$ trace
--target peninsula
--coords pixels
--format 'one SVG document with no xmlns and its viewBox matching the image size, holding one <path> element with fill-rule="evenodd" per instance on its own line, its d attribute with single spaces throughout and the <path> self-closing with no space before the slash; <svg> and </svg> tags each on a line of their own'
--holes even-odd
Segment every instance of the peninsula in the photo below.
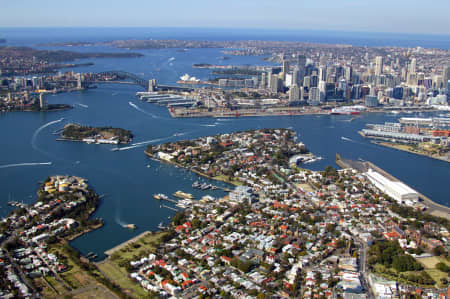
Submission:
<svg viewBox="0 0 450 299">
<path fill-rule="evenodd" d="M 132 58 L 144 56 L 142 54 L 129 52 L 125 53 L 105 53 L 89 52 L 85 53 L 68 51 L 54 50 L 56 51 L 42 50 L 38 50 L 27 47 L 4 47 L 0 47 L 0 67 L 2 76 L 11 76 L 37 74 L 55 73 L 58 69 L 66 67 L 74 67 L 78 64 L 70 64 L 68 62 L 80 59 L 93 58 Z M 84 63 L 79 65 L 82 66 L 87 65 Z"/>
<path fill-rule="evenodd" d="M 77 124 L 72 123 L 65 125 L 61 134 L 62 139 L 58 140 L 82 141 L 88 143 L 118 144 L 125 144 L 131 142 L 133 136 L 131 131 L 120 128 L 104 127 L 96 127 L 84 126 Z"/>
<path fill-rule="evenodd" d="M 223 179 L 238 186 L 225 197 L 216 199 L 206 195 L 199 200 L 183 198 L 184 211 L 177 213 L 168 228 L 159 235 L 146 233 L 108 252 L 110 256 L 100 267 L 106 271 L 109 277 L 117 277 L 121 287 L 131 289 L 136 298 L 146 293 L 154 297 L 212 297 L 219 296 L 223 298 L 250 297 L 269 298 L 273 297 L 296 298 L 357 296 L 361 298 L 385 296 L 389 291 L 392 296 L 403 297 L 425 291 L 436 295 L 446 292 L 448 267 L 446 243 L 450 228 L 449 219 L 426 214 L 412 191 L 392 180 L 377 168 L 360 171 L 350 166 L 340 170 L 327 166 L 324 171 L 312 171 L 300 168 L 298 164 L 304 159 L 305 147 L 295 141 L 293 132 L 286 129 L 265 129 L 212 136 L 147 147 L 146 154 L 166 162 L 174 163 L 215 179 Z M 130 287 L 130 279 L 134 281 L 134 287 Z M 379 182 L 387 182 L 382 187 Z"/>
<path fill-rule="evenodd" d="M 2 220 L 0 230 L 0 237 L 2 249 L 0 249 L 0 277 L 1 281 L 0 292 L 2 298 L 61 298 L 67 295 L 83 294 L 88 296 L 99 289 L 113 297 L 116 296 L 108 289 L 114 284 L 100 276 L 89 259 L 95 255 L 93 254 L 88 258 L 80 257 L 79 253 L 67 242 L 103 225 L 103 221 L 99 219 L 91 219 L 91 215 L 95 212 L 100 202 L 100 198 L 88 184 L 86 180 L 80 177 L 55 175 L 48 178 L 41 185 L 37 193 L 38 197 L 36 203 L 26 204 L 14 202 L 8 204 L 18 207 Z"/>
<path fill-rule="evenodd" d="M 425 156 L 443 161 L 450 162 L 450 143 L 448 139 L 450 136 L 450 117 L 419 118 L 401 117 L 397 123 L 389 122 L 382 124 L 367 124 L 367 127 L 359 132 L 365 138 L 374 139 L 373 143 L 383 146 L 416 154 Z"/>
</svg>

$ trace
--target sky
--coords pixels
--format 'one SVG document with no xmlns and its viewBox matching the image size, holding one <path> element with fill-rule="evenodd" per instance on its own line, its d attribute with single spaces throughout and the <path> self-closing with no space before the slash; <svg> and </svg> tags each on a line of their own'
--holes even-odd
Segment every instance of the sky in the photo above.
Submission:
<svg viewBox="0 0 450 299">
<path fill-rule="evenodd" d="M 13 0 L 3 0 L 0 11 L 0 27 L 189 27 L 212 28 L 241 28 L 323 30 L 381 32 L 425 33 L 450 35 L 450 0 L 444 0 L 291 0 L 122 0 Z"/>
</svg>

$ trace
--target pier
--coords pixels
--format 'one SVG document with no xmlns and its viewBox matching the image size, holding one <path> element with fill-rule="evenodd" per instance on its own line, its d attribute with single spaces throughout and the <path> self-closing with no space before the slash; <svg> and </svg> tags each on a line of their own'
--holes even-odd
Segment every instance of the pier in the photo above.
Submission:
<svg viewBox="0 0 450 299">
<path fill-rule="evenodd" d="M 172 210 L 176 212 L 179 212 L 179 210 L 175 208 L 162 204 L 161 207 L 162 207 Z"/>
<path fill-rule="evenodd" d="M 176 204 L 179 202 L 173 199 L 167 198 L 162 198 L 158 200 L 161 200 L 159 201 L 165 200 L 173 203 Z"/>
</svg>

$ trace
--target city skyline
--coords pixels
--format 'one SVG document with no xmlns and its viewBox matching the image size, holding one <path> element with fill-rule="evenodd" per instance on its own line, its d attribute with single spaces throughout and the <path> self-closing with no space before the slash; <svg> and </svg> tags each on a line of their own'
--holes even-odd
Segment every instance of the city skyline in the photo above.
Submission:
<svg viewBox="0 0 450 299">
<path fill-rule="evenodd" d="M 389 2 L 385 0 L 379 1 L 375 4 L 367 4 L 352 0 L 336 2 L 327 0 L 319 2 L 307 1 L 300 2 L 288 0 L 281 3 L 264 0 L 260 1 L 249 0 L 244 2 L 232 1 L 201 1 L 189 2 L 176 0 L 168 2 L 151 3 L 143 1 L 134 1 L 133 5 L 122 3 L 118 1 L 103 1 L 90 2 L 83 0 L 71 3 L 47 0 L 39 3 L 24 1 L 10 2 L 4 3 L 0 19 L 0 27 L 176 27 L 225 28 L 234 29 L 238 28 L 261 29 L 268 28 L 294 30 L 358 31 L 369 32 L 410 33 L 421 33 L 441 35 L 450 35 L 450 21 L 446 16 L 446 12 L 450 11 L 450 3 L 442 0 L 435 1 L 432 6 L 425 6 L 419 0 Z"/>
</svg>

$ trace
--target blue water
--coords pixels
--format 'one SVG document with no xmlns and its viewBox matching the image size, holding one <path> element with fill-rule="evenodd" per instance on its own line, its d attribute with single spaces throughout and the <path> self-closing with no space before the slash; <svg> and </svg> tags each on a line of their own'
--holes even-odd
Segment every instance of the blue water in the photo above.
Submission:
<svg viewBox="0 0 450 299">
<path fill-rule="evenodd" d="M 85 177 L 99 194 L 106 194 L 95 216 L 105 219 L 105 227 L 74 240 L 72 244 L 85 254 L 91 251 L 101 255 L 106 250 L 145 230 L 155 230 L 160 222 L 167 223 L 174 212 L 161 207 L 152 197 L 155 193 L 171 194 L 179 190 L 194 193 L 198 198 L 203 195 L 224 196 L 224 191 L 205 192 L 192 189 L 191 184 L 200 177 L 182 169 L 152 161 L 144 155 L 145 144 L 127 150 L 111 152 L 112 146 L 65 142 L 58 142 L 52 132 L 62 127 L 66 122 L 75 122 L 93 126 L 108 125 L 132 130 L 135 136 L 133 143 L 151 142 L 158 143 L 242 130 L 264 128 L 292 128 L 311 151 L 325 159 L 309 165 L 312 170 L 321 170 L 327 165 L 335 165 L 335 154 L 339 153 L 346 158 L 362 159 L 371 161 L 437 202 L 450 206 L 448 182 L 450 178 L 450 167 L 447 163 L 374 145 L 356 134 L 368 123 L 382 123 L 386 121 L 395 121 L 397 117 L 412 115 L 390 115 L 378 114 L 362 115 L 350 122 L 348 116 L 311 116 L 257 117 L 218 120 L 214 119 L 171 119 L 167 109 L 138 101 L 134 94 L 142 89 L 136 86 L 104 84 L 93 90 L 47 96 L 48 103 L 68 103 L 74 106 L 73 110 L 48 113 L 16 113 L 0 114 L 0 139 L 4 141 L 0 150 L 0 216 L 6 215 L 11 209 L 5 205 L 9 199 L 33 203 L 36 199 L 37 182 L 56 174 L 67 174 Z M 173 49 L 163 50 L 141 50 L 145 57 L 125 59 L 94 59 L 95 66 L 77 68 L 73 71 L 92 72 L 115 69 L 132 72 L 146 78 L 156 78 L 161 83 L 173 83 L 185 72 L 203 79 L 210 77 L 209 70 L 192 69 L 192 63 L 220 63 L 221 49 L 196 49 L 181 53 Z M 265 64 L 257 57 L 232 57 L 226 64 Z M 5 168 L 1 166 L 31 162 L 40 163 L 52 161 L 52 165 L 21 166 Z M 139 228 L 134 231 L 127 230 L 121 225 L 133 222 Z M 72 50 L 86 51 L 86 47 L 73 47 Z M 72 41 L 75 35 L 68 34 L 65 38 Z M 26 34 L 22 32 L 17 39 L 25 39 Z M 181 133 L 185 135 L 175 137 L 173 133 Z M 101 46 L 98 50 L 112 50 Z M 93 35 L 93 39 L 106 38 Z M 88 51 L 97 50 L 89 46 Z M 32 38 L 30 44 L 38 41 Z M 172 56 L 175 60 L 169 61 Z"/>
<path fill-rule="evenodd" d="M 333 31 L 316 30 L 246 29 L 205 28 L 163 28 L 156 28 L 0 28 L 0 36 L 7 39 L 9 45 L 31 45 L 43 43 L 66 41 L 86 41 L 90 42 L 105 41 L 120 39 L 174 39 L 197 40 L 261 40 L 284 41 L 294 41 L 320 43 L 349 44 L 356 46 L 387 46 L 437 48 L 450 49 L 450 35 L 437 35 L 390 33 Z"/>
</svg>

